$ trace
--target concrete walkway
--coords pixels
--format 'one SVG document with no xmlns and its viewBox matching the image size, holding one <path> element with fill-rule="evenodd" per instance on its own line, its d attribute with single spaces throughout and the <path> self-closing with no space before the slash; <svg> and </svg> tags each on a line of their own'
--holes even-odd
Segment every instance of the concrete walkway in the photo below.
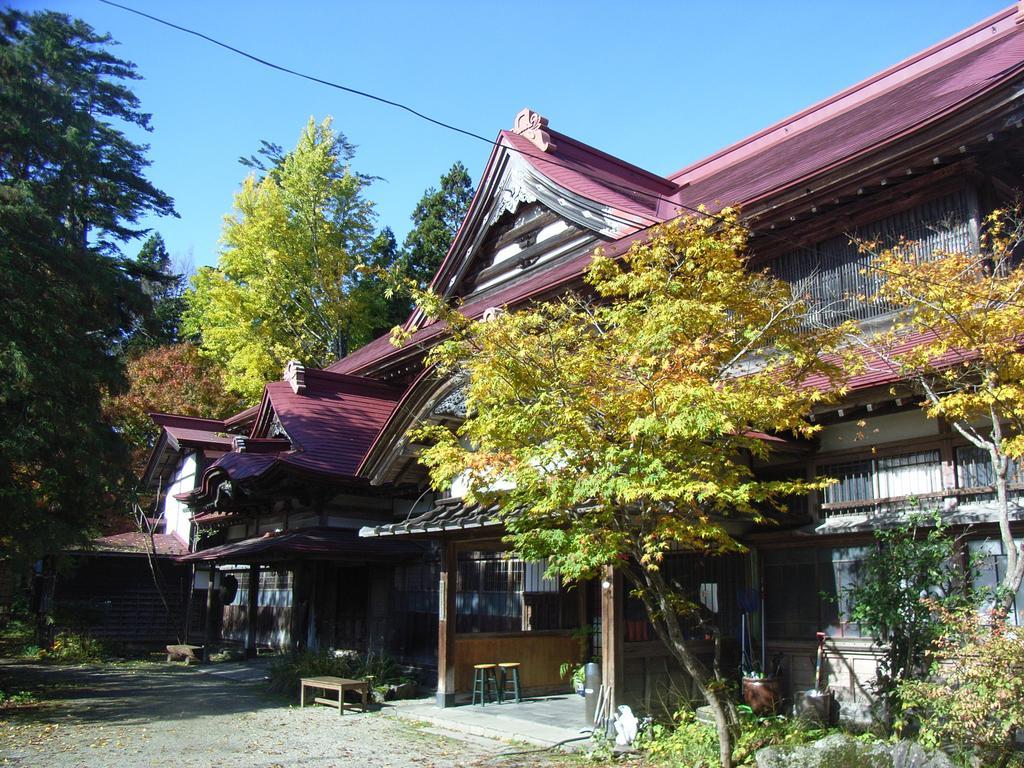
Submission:
<svg viewBox="0 0 1024 768">
<path fill-rule="evenodd" d="M 502 704 L 490 703 L 485 706 L 464 705 L 445 708 L 438 707 L 433 698 L 391 702 L 387 708 L 394 716 L 428 723 L 444 730 L 507 741 L 527 743 L 547 747 L 565 743 L 565 748 L 571 750 L 587 746 L 590 731 L 585 725 L 583 698 L 571 695 L 524 699 L 521 703 L 507 702 Z"/>
</svg>

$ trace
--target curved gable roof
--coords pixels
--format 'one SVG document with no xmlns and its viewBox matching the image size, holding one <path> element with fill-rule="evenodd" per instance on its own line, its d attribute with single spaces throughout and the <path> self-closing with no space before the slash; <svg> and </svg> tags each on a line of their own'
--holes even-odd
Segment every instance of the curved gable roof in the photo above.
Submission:
<svg viewBox="0 0 1024 768">
<path fill-rule="evenodd" d="M 930 48 L 870 78 L 663 179 L 543 126 L 555 146 L 544 152 L 519 133 L 502 131 L 485 170 L 485 179 L 499 158 L 503 144 L 513 147 L 538 172 L 559 185 L 633 216 L 646 216 L 649 223 L 666 220 L 682 208 L 723 205 L 743 205 L 774 199 L 848 163 L 850 167 L 876 150 L 924 135 L 926 130 L 973 108 L 996 92 L 998 98 L 1019 99 L 1021 89 L 998 91 L 1001 87 L 1024 82 L 1024 10 L 1015 5 Z M 486 307 L 513 304 L 557 289 L 580 278 L 591 257 L 586 254 L 513 285 L 486 299 L 480 308 L 470 301 L 461 310 L 469 316 L 478 316 Z M 410 348 L 429 343 L 443 332 L 443 325 L 423 323 L 406 346 L 397 350 L 384 335 L 329 367 L 330 371 L 369 374 L 409 354 Z M 455 243 L 431 284 L 437 291 L 449 283 L 457 266 Z M 611 255 L 622 253 L 647 230 L 630 230 L 604 248 Z M 464 236 L 468 221 L 479 216 L 484 199 L 482 182 L 457 238 Z"/>
</svg>

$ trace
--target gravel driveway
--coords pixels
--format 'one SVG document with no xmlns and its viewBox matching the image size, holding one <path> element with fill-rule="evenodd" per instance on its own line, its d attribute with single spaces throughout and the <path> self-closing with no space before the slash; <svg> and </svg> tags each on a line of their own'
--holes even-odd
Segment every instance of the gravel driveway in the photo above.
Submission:
<svg viewBox="0 0 1024 768">
<path fill-rule="evenodd" d="M 324 706 L 300 709 L 264 693 L 261 683 L 238 681 L 190 668 L 148 664 L 126 666 L 66 667 L 0 662 L 0 688 L 39 691 L 42 705 L 28 709 L 0 711 L 0 765 L 43 766 L 50 768 L 121 768 L 125 766 L 158 766 L 162 768 L 289 768 L 308 767 L 427 768 L 545 766 L 563 765 L 570 758 L 535 753 L 518 756 L 502 756 L 516 747 L 469 736 L 447 735 L 380 712 L 339 716 L 336 710 Z"/>
</svg>

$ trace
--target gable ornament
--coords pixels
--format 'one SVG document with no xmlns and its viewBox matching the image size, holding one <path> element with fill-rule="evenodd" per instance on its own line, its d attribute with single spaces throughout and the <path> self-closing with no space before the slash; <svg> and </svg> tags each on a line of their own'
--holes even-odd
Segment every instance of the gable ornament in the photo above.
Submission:
<svg viewBox="0 0 1024 768">
<path fill-rule="evenodd" d="M 528 108 L 524 108 L 515 117 L 513 128 L 513 132 L 527 139 L 543 152 L 547 152 L 556 148 L 547 129 L 549 122 L 547 118 Z"/>
<path fill-rule="evenodd" d="M 538 198 L 528 181 L 525 173 L 518 163 L 512 163 L 501 189 L 500 198 L 491 218 L 492 222 L 506 211 L 514 214 L 521 205 L 537 202 Z"/>
<path fill-rule="evenodd" d="M 297 360 L 293 359 L 288 361 L 284 370 L 283 379 L 289 383 L 293 391 L 297 394 L 301 394 L 306 390 L 305 377 L 305 368 L 303 364 Z"/>
</svg>

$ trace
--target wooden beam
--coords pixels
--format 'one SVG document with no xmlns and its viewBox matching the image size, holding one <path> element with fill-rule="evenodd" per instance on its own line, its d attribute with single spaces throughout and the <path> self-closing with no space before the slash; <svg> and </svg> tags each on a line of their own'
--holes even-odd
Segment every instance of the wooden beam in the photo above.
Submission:
<svg viewBox="0 0 1024 768">
<path fill-rule="evenodd" d="M 439 574 L 438 668 L 437 705 L 441 707 L 453 706 L 455 702 L 455 663 L 456 594 L 457 586 L 457 554 L 455 544 L 447 540 L 443 545 Z"/>
</svg>

